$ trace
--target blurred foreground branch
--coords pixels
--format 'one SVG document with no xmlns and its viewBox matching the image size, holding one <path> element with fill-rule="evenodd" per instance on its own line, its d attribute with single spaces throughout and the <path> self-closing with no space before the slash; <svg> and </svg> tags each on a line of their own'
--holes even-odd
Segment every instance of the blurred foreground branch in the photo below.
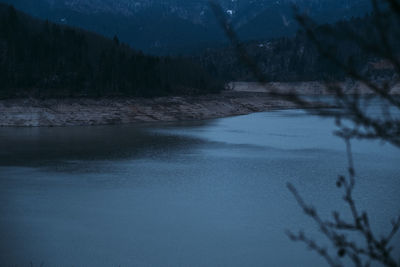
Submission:
<svg viewBox="0 0 400 267">
<path fill-rule="evenodd" d="M 259 83 L 265 87 L 269 95 L 277 99 L 289 101 L 312 114 L 334 118 L 338 129 L 335 133 L 345 141 L 348 161 L 348 175 L 339 175 L 336 186 L 344 191 L 343 199 L 351 213 L 351 219 L 345 219 L 338 211 L 334 211 L 330 220 L 323 219 L 312 205 L 306 203 L 293 184 L 288 184 L 288 188 L 306 215 L 313 219 L 319 229 L 330 242 L 337 252 L 337 256 L 332 255 L 315 241 L 302 232 L 295 234 L 290 231 L 286 232 L 292 241 L 301 241 L 324 258 L 330 266 L 342 266 L 341 258 L 349 258 L 355 266 L 368 266 L 373 262 L 377 262 L 385 266 L 400 266 L 393 256 L 391 242 L 400 227 L 400 216 L 392 221 L 392 225 L 385 236 L 377 236 L 371 228 L 368 213 L 359 209 L 353 195 L 356 183 L 356 173 L 354 166 L 351 148 L 351 140 L 355 138 L 360 139 L 371 139 L 389 143 L 400 149 L 400 98 L 392 93 L 392 89 L 399 83 L 400 71 L 400 0 L 371 0 L 372 8 L 372 15 L 366 19 L 365 31 L 360 32 L 357 28 L 328 25 L 319 25 L 294 7 L 297 20 L 303 33 L 311 42 L 320 55 L 325 58 L 339 70 L 343 72 L 349 80 L 362 84 L 369 93 L 365 95 L 357 86 L 350 93 L 342 84 L 335 80 L 323 80 L 326 91 L 333 96 L 335 108 L 331 109 L 322 108 L 314 109 L 321 102 L 319 97 L 312 99 L 303 96 L 293 88 L 290 92 L 284 92 L 272 84 L 268 77 L 261 69 L 254 58 L 249 55 L 244 44 L 240 41 L 233 26 L 228 20 L 220 6 L 214 1 L 209 2 L 220 24 L 235 50 L 238 58 L 251 72 Z M 344 42 L 351 45 L 361 55 L 366 57 L 372 62 L 379 62 L 388 67 L 390 75 L 376 77 L 355 67 L 354 62 L 354 56 L 340 57 L 337 53 L 337 46 Z M 360 244 L 350 239 L 348 233 L 355 233 L 363 238 L 364 243 Z M 377 112 L 371 112 L 370 107 L 372 101 L 379 101 L 380 107 Z"/>
</svg>

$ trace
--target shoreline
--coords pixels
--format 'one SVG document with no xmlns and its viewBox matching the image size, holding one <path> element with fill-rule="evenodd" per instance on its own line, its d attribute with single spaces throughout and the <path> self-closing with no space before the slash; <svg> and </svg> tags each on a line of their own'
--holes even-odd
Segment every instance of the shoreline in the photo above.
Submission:
<svg viewBox="0 0 400 267">
<path fill-rule="evenodd" d="M 227 91 L 216 95 L 188 96 L 160 97 L 151 99 L 139 98 L 79 98 L 49 99 L 41 100 L 32 98 L 26 99 L 14 99 L 0 100 L 0 127 L 54 127 L 77 126 L 115 125 L 145 122 L 160 122 L 193 121 L 220 118 L 273 110 L 295 108 L 294 104 L 287 101 L 273 99 L 265 93 L 249 92 L 233 92 Z"/>
<path fill-rule="evenodd" d="M 271 97 L 268 93 L 268 88 L 255 82 L 232 82 L 227 85 L 229 89 L 218 94 L 194 96 L 171 96 L 152 98 L 79 98 L 45 99 L 25 98 L 0 100 L 0 127 L 54 127 L 77 126 L 112 125 L 131 124 L 143 122 L 162 122 L 195 121 L 220 118 L 274 110 L 290 109 L 297 108 L 295 104 L 287 101 Z M 331 94 L 321 82 L 292 82 L 280 83 L 276 82 L 268 84 L 283 93 L 293 92 L 307 96 L 330 96 Z M 346 94 L 370 95 L 372 92 L 362 84 L 355 82 L 343 82 L 341 85 Z M 391 94 L 400 96 L 400 82 L 393 86 Z"/>
</svg>

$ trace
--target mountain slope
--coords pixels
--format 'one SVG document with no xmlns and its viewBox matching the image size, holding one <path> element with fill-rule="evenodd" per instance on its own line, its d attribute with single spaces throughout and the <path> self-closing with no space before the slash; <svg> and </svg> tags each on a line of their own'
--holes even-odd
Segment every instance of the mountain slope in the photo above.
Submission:
<svg viewBox="0 0 400 267">
<path fill-rule="evenodd" d="M 154 53 L 183 53 L 224 41 L 224 36 L 217 23 L 207 0 L 66 0 L 0 0 L 1 1 L 10 3 L 22 10 L 38 17 L 61 23 L 82 27 L 110 37 L 117 35 L 124 41 L 138 49 Z M 369 9 L 369 0 L 256 0 L 249 1 L 228 0 L 218 0 L 221 6 L 243 40 L 260 39 L 291 35 L 296 31 L 297 27 L 293 18 L 293 5 L 297 5 L 300 9 L 309 14 L 320 22 L 328 22 L 365 14 Z"/>
<path fill-rule="evenodd" d="M 285 37 L 260 41 L 254 41 L 243 43 L 244 48 L 254 64 L 258 65 L 258 69 L 268 81 L 279 81 L 283 82 L 294 81 L 312 81 L 331 80 L 336 81 L 348 78 L 347 74 L 342 68 L 338 67 L 337 61 L 343 66 L 351 67 L 352 71 L 370 79 L 378 80 L 384 78 L 390 80 L 398 79 L 395 74 L 394 66 L 389 60 L 385 60 L 387 51 L 392 51 L 394 57 L 400 53 L 400 41 L 397 35 L 397 31 L 400 27 L 398 20 L 387 18 L 385 31 L 388 41 L 386 45 L 391 48 L 381 54 L 383 45 L 379 27 L 376 23 L 374 15 L 368 15 L 361 18 L 354 18 L 337 22 L 333 24 L 324 24 L 316 26 L 313 30 L 315 36 L 318 40 L 320 50 L 304 31 L 300 31 L 293 37 Z M 254 81 L 255 77 L 248 67 L 243 65 L 243 62 L 239 60 L 235 49 L 231 47 L 227 47 L 220 49 L 209 49 L 197 58 L 201 64 L 227 81 Z M 326 49 L 331 59 L 321 53 L 320 48 Z M 332 56 L 335 60 L 336 64 L 331 60 Z"/>
<path fill-rule="evenodd" d="M 111 40 L 92 33 L 35 19 L 25 14 L 18 12 L 11 6 L 0 4 L 0 97 L 10 97 L 32 95 L 44 97 L 85 96 L 154 96 L 184 94 L 200 94 L 218 91 L 222 86 L 201 68 L 188 59 L 177 59 L 144 55 L 119 42 L 118 37 Z"/>
</svg>

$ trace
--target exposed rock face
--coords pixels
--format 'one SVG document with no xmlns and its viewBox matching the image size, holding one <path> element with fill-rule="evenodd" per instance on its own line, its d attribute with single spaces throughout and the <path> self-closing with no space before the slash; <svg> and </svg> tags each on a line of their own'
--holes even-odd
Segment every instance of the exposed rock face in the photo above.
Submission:
<svg viewBox="0 0 400 267">
<path fill-rule="evenodd" d="M 245 114 L 273 109 L 294 107 L 293 104 L 272 99 L 265 94 L 231 93 L 226 92 L 220 95 L 214 95 L 198 97 L 168 97 L 152 99 L 52 99 L 45 100 L 29 99 L 0 100 L 0 126 L 21 127 L 56 126 L 89 125 L 124 124 L 139 122 L 198 120 Z"/>
</svg>

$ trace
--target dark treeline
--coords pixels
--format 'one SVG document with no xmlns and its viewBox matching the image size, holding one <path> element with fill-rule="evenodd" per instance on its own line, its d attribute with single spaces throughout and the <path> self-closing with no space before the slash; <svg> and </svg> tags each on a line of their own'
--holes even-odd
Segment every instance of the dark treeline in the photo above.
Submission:
<svg viewBox="0 0 400 267">
<path fill-rule="evenodd" d="M 344 80 L 348 74 L 340 68 L 324 55 L 304 31 L 299 31 L 295 36 L 263 41 L 246 42 L 243 45 L 249 57 L 265 75 L 269 81 L 303 81 L 326 80 Z M 332 24 L 316 25 L 312 26 L 324 50 L 326 50 L 340 62 L 346 64 L 350 63 L 354 70 L 373 79 L 378 79 L 383 76 L 394 75 L 393 66 L 382 60 L 374 51 L 374 45 L 380 41 L 373 15 L 368 15 L 362 18 L 354 18 Z M 210 49 L 197 58 L 204 67 L 226 80 L 245 80 L 250 81 L 255 80 L 251 71 L 238 58 L 236 51 L 232 46 L 224 49 Z M 396 25 L 400 26 L 398 21 L 391 21 L 387 24 L 394 28 L 391 45 L 398 53 L 400 49 L 400 40 L 394 35 L 399 33 L 400 27 L 396 29 Z"/>
<path fill-rule="evenodd" d="M 176 58 L 148 56 L 133 50 L 128 46 L 119 42 L 117 37 L 111 40 L 89 32 L 38 20 L 17 11 L 11 6 L 0 4 L 0 97 L 34 96 L 43 97 L 86 96 L 90 97 L 111 96 L 139 96 L 148 97 L 170 95 L 192 95 L 218 92 L 223 86 L 220 82 L 191 60 L 186 58 Z"/>
</svg>

